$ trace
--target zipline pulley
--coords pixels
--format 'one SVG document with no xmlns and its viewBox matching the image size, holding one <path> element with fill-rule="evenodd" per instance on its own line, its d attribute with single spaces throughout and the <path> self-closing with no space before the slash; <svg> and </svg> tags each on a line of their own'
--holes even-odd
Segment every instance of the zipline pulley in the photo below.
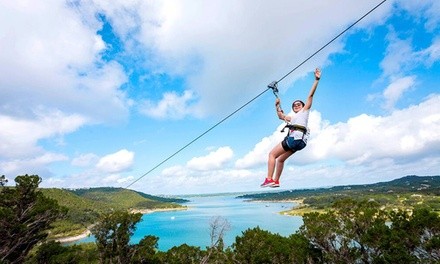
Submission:
<svg viewBox="0 0 440 264">
<path fill-rule="evenodd" d="M 268 86 L 268 88 L 271 88 L 274 94 L 277 98 L 279 98 L 278 94 L 277 81 L 275 81 L 271 82 Z"/>
<path fill-rule="evenodd" d="M 278 97 L 279 99 L 279 94 L 277 93 L 279 93 L 277 85 L 278 82 L 276 81 L 271 82 L 268 86 L 268 88 L 272 89 L 273 92 L 277 99 Z M 286 121 L 286 126 L 280 131 L 283 132 L 285 131 L 285 128 L 289 128 L 289 130 L 291 125 Z M 281 109 L 281 105 L 279 105 L 278 108 L 279 108 L 282 113 L 284 111 Z"/>
</svg>

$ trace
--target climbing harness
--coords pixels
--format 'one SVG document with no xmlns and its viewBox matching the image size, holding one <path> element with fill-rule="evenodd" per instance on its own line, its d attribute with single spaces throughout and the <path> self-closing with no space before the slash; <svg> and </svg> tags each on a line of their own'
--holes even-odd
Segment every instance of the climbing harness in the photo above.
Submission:
<svg viewBox="0 0 440 264">
<path fill-rule="evenodd" d="M 286 124 L 286 125 L 281 132 L 283 132 L 285 128 L 289 128 L 289 130 L 294 131 L 294 130 L 299 131 L 305 134 L 306 132 L 307 134 L 307 128 L 303 126 L 296 124 Z"/>
</svg>

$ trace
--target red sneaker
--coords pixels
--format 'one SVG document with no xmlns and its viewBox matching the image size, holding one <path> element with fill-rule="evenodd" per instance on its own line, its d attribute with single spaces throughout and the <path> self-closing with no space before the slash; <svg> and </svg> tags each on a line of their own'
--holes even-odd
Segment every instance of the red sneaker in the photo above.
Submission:
<svg viewBox="0 0 440 264">
<path fill-rule="evenodd" d="M 270 187 L 268 186 L 272 187 L 275 182 L 271 179 L 266 178 L 264 182 L 259 186 L 264 187 Z"/>
<path fill-rule="evenodd" d="M 275 181 L 274 180 L 272 185 L 269 186 L 273 188 L 280 187 L 279 180 Z"/>
</svg>

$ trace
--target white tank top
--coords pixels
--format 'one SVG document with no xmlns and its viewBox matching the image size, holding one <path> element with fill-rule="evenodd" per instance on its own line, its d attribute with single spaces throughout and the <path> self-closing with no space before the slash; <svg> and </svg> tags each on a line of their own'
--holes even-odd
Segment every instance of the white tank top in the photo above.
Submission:
<svg viewBox="0 0 440 264">
<path fill-rule="evenodd" d="M 290 130 L 289 135 L 289 136 L 294 138 L 295 139 L 303 139 L 303 140 L 306 144 L 310 133 L 309 132 L 309 128 L 307 127 L 308 123 L 309 114 L 309 110 L 305 110 L 301 109 L 298 113 L 294 113 L 291 117 L 291 119 L 290 124 L 295 125 L 303 126 L 303 127 L 307 128 L 307 132 L 304 134 L 302 131 L 298 130 Z"/>
</svg>

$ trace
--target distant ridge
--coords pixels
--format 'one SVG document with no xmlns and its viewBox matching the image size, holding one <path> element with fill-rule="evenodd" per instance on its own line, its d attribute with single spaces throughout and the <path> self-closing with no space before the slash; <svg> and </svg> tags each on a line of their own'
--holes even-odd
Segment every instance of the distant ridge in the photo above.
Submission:
<svg viewBox="0 0 440 264">
<path fill-rule="evenodd" d="M 430 176 L 421 176 L 413 175 L 409 175 L 401 178 L 395 179 L 388 182 L 384 182 L 384 184 L 388 183 L 390 184 L 399 185 L 401 184 L 407 186 L 413 184 L 423 184 L 427 182 L 429 182 L 432 184 L 440 185 L 440 175 Z M 375 184 L 379 184 L 381 183 L 377 183 Z"/>
<path fill-rule="evenodd" d="M 370 184 L 344 185 L 324 188 L 300 189 L 289 190 L 278 192 L 269 192 L 241 195 L 236 198 L 253 199 L 266 199 L 270 200 L 289 199 L 294 199 L 301 197 L 312 195 L 335 194 L 347 193 L 348 194 L 356 192 L 380 193 L 403 192 L 440 195 L 440 175 L 430 176 L 425 176 L 410 175 L 400 178 L 385 182 L 381 182 Z"/>
<path fill-rule="evenodd" d="M 146 199 L 156 201 L 168 203 L 183 203 L 188 202 L 188 200 L 177 198 L 169 198 L 147 194 L 142 192 L 123 188 L 117 187 L 96 187 L 92 188 L 85 188 L 75 189 L 69 190 L 72 192 L 80 196 L 86 197 L 90 196 L 91 193 L 95 193 L 110 194 L 108 195 L 115 194 L 121 192 L 125 192 L 129 193 L 132 192 L 137 194 Z"/>
<path fill-rule="evenodd" d="M 345 187 L 358 188 L 362 189 L 367 187 L 370 188 L 374 188 L 377 190 L 387 190 L 387 192 L 390 188 L 397 189 L 402 189 L 408 191 L 413 190 L 417 190 L 417 188 L 421 188 L 425 189 L 427 183 L 431 186 L 428 189 L 432 190 L 440 187 L 440 175 L 432 176 L 425 176 L 409 175 L 401 178 L 396 179 L 386 182 L 381 182 L 370 184 L 357 185 L 353 185 L 339 186 L 343 188 Z M 335 186 L 334 188 L 339 188 Z"/>
</svg>

